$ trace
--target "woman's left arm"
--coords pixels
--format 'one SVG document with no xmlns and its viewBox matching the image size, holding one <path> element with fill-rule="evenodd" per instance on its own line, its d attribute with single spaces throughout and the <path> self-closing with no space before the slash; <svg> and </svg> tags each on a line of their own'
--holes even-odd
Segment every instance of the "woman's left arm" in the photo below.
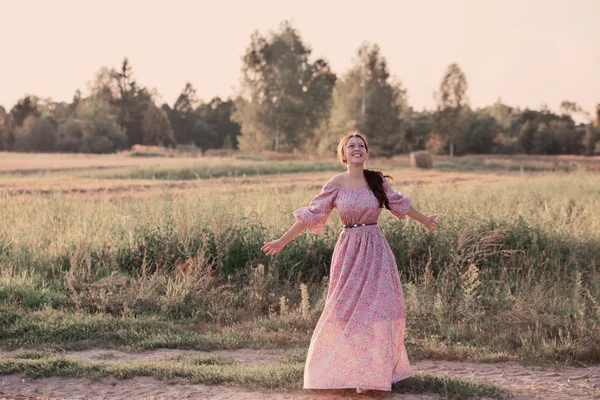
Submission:
<svg viewBox="0 0 600 400">
<path fill-rule="evenodd" d="M 401 193 L 394 191 L 388 181 L 384 177 L 383 181 L 390 207 L 390 212 L 399 219 L 401 219 L 408 216 L 420 223 L 424 225 L 426 229 L 430 232 L 434 231 L 437 226 L 437 222 L 435 219 L 436 215 L 426 216 L 422 214 L 411 205 L 411 201 L 409 197 Z"/>
<path fill-rule="evenodd" d="M 435 219 L 436 215 L 427 216 L 421 213 L 417 210 L 410 204 L 408 211 L 406 215 L 418 222 L 424 225 L 424 226 L 429 232 L 433 232 L 437 226 L 437 222 Z"/>
</svg>

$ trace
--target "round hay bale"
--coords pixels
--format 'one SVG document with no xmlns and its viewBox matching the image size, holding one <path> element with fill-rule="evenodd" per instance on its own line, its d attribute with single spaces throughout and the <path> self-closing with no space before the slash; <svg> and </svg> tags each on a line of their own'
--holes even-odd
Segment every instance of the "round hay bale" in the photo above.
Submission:
<svg viewBox="0 0 600 400">
<path fill-rule="evenodd" d="M 433 160 L 431 155 L 428 151 L 422 150 L 424 151 L 418 151 L 410 153 L 410 164 L 412 168 L 432 168 L 433 164 Z"/>
</svg>

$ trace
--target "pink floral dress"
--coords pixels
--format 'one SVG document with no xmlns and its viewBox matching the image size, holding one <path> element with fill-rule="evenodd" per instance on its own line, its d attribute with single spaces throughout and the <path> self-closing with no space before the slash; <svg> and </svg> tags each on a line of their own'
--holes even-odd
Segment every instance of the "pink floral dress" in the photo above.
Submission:
<svg viewBox="0 0 600 400">
<path fill-rule="evenodd" d="M 304 389 L 317 389 L 362 388 L 376 390 L 391 391 L 391 384 L 413 375 L 404 346 L 405 322 L 405 304 L 400 278 L 394 256 L 378 225 L 370 225 L 361 227 L 345 228 L 340 234 L 333 253 L 326 304 L 311 339 L 304 371 Z M 312 233 L 319 234 L 335 206 L 344 225 L 376 222 L 381 212 L 378 201 L 369 188 L 353 189 L 343 188 L 328 182 L 308 206 L 295 211 L 293 216 L 307 225 Z M 393 190 L 385 178 L 384 183 L 392 214 L 401 220 L 406 214 L 410 204 L 410 198 Z"/>
</svg>

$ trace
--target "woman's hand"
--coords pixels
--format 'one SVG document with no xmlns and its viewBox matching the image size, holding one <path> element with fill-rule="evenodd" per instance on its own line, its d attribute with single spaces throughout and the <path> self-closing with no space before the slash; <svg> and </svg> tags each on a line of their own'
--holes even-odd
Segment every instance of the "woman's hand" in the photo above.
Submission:
<svg viewBox="0 0 600 400">
<path fill-rule="evenodd" d="M 286 245 L 307 228 L 307 225 L 297 220 L 292 227 L 279 239 L 274 241 L 265 242 L 261 249 L 267 256 L 274 255 L 280 252 Z"/>
<path fill-rule="evenodd" d="M 426 229 L 430 232 L 432 232 L 436 229 L 437 225 L 437 221 L 435 219 L 436 215 L 431 215 L 433 216 L 428 216 L 423 219 L 422 223 Z"/>
<path fill-rule="evenodd" d="M 285 243 L 281 241 L 281 239 L 272 241 L 266 242 L 264 242 L 264 244 L 261 248 L 261 249 L 267 256 L 274 255 L 278 253 L 282 250 L 285 245 Z"/>
</svg>

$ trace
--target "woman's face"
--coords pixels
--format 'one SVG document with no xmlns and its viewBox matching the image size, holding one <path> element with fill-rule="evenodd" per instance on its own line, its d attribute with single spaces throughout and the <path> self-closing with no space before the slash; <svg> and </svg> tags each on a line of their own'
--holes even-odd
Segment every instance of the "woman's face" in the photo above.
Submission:
<svg viewBox="0 0 600 400">
<path fill-rule="evenodd" d="M 348 164 L 362 164 L 366 162 L 368 153 L 364 142 L 361 138 L 357 137 L 353 137 L 349 139 L 344 148 L 344 154 Z"/>
</svg>

